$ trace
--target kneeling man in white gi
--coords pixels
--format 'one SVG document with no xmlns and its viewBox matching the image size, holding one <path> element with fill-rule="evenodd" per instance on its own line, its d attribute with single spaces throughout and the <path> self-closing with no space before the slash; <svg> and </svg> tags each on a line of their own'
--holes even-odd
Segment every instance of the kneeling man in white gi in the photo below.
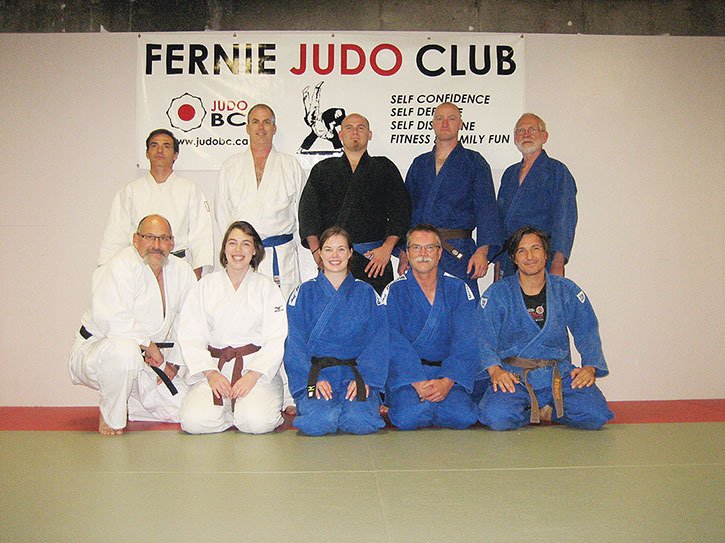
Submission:
<svg viewBox="0 0 725 543">
<path fill-rule="evenodd" d="M 178 411 L 186 389 L 182 376 L 178 376 L 178 366 L 169 361 L 181 361 L 174 343 L 176 318 L 189 291 L 196 280 L 191 267 L 183 260 L 170 254 L 174 246 L 174 240 L 169 222 L 161 215 L 149 215 L 141 220 L 133 237 L 133 245 L 122 250 L 94 272 L 90 308 L 82 318 L 82 324 L 71 351 L 69 367 L 73 384 L 82 384 L 100 391 L 99 433 L 106 435 L 122 434 L 128 420 L 154 420 L 178 423 Z"/>
<path fill-rule="evenodd" d="M 471 395 L 480 362 L 475 323 L 477 317 L 477 300 L 468 285 L 458 278 L 443 272 L 438 268 L 442 252 L 440 235 L 436 227 L 424 223 L 408 231 L 406 252 L 411 268 L 387 286 L 383 295 L 386 305 L 390 331 L 391 356 L 386 391 L 390 421 L 402 431 L 431 426 L 465 429 L 476 422 L 477 414 Z"/>
</svg>

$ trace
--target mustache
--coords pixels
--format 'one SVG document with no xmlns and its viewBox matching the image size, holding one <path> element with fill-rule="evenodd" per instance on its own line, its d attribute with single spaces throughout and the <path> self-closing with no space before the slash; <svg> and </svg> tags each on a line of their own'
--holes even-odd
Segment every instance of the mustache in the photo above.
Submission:
<svg viewBox="0 0 725 543">
<path fill-rule="evenodd" d="M 431 257 L 423 256 L 419 256 L 414 259 L 414 262 L 418 263 L 431 262 L 432 260 L 432 258 Z"/>
</svg>

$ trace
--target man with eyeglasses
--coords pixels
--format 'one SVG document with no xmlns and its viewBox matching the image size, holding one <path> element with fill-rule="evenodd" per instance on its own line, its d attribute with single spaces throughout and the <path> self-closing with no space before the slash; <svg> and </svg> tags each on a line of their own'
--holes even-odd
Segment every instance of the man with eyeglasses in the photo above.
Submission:
<svg viewBox="0 0 725 543">
<path fill-rule="evenodd" d="M 387 286 L 383 295 L 388 315 L 391 351 L 386 393 L 390 421 L 403 431 L 432 426 L 462 429 L 471 426 L 477 419 L 476 407 L 471 396 L 479 364 L 476 319 L 480 318 L 476 297 L 465 282 L 438 269 L 442 252 L 440 235 L 435 227 L 425 224 L 413 227 L 407 234 L 407 253 L 410 269 Z"/>
<path fill-rule="evenodd" d="M 354 112 L 343 119 L 340 132 L 344 152 L 342 156 L 325 159 L 314 166 L 302 194 L 299 211 L 300 235 L 303 245 L 309 249 L 319 268 L 322 269 L 319 238 L 323 231 L 334 225 L 342 226 L 349 234 L 354 244 L 350 270 L 354 277 L 372 285 L 379 294 L 393 278 L 393 273 L 390 258 L 400 238 L 404 236 L 410 224 L 410 199 L 398 169 L 391 160 L 383 156 L 370 156 L 367 151 L 368 144 L 372 137 L 368 119 Z"/>
<path fill-rule="evenodd" d="M 524 113 L 517 122 L 514 131 L 514 143 L 522 155 L 522 161 L 507 168 L 503 175 L 498 195 L 498 209 L 505 237 L 509 237 L 520 227 L 530 225 L 541 229 L 550 236 L 553 254 L 547 268 L 550 274 L 563 276 L 565 264 L 570 256 L 577 222 L 576 185 L 573 177 L 565 165 L 549 156 L 543 148 L 549 137 L 544 120 L 532 113 Z M 503 254 L 496 264 L 495 271 L 496 279 L 513 274 L 516 266 Z"/>
<path fill-rule="evenodd" d="M 192 182 L 176 174 L 173 170 L 173 166 L 179 155 L 179 142 L 168 129 L 155 129 L 146 138 L 146 156 L 151 167 L 145 175 L 129 183 L 118 192 L 112 204 L 107 225 L 104 232 L 98 262 L 99 266 L 105 264 L 120 250 L 129 246 L 133 232 L 141 218 L 154 213 L 162 215 L 168 219 L 176 234 L 175 255 L 187 258 L 199 279 L 204 268 L 211 269 L 214 261 L 213 233 L 210 207 L 202 191 Z"/>
<path fill-rule="evenodd" d="M 178 422 L 178 410 L 187 388 L 178 372 L 179 352 L 175 344 L 176 320 L 185 299 L 195 281 L 194 273 L 186 261 L 169 253 L 175 248 L 170 222 L 161 215 L 149 215 L 141 220 L 132 239 L 133 245 L 121 250 L 104 265 L 94 271 L 90 308 L 84 315 L 70 355 L 69 368 L 73 383 L 85 385 L 100 392 L 99 434 L 108 435 L 122 435 L 128 420 Z"/>
<path fill-rule="evenodd" d="M 463 126 L 460 109 L 453 103 L 442 103 L 435 110 L 432 123 L 435 134 L 435 145 L 433 150 L 417 157 L 410 166 L 405 181 L 412 203 L 412 224 L 430 223 L 436 226 L 440 232 L 444 251 L 442 255 L 440 265 L 443 270 L 464 280 L 478 297 L 479 292 L 477 281 L 487 273 L 490 258 L 497 252 L 502 240 L 490 165 L 478 152 L 463 147 L 458 140 L 458 134 Z M 408 263 L 405 255 L 401 255 L 398 271 L 402 273 L 407 269 Z M 476 242 L 472 238 L 472 232 L 476 229 Z"/>
</svg>

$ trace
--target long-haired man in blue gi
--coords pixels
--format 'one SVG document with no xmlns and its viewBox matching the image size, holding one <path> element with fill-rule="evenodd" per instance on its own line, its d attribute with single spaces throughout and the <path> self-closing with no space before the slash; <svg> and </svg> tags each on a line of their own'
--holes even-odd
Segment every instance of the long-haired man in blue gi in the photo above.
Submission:
<svg viewBox="0 0 725 543">
<path fill-rule="evenodd" d="M 531 113 L 524 113 L 517 122 L 514 131 L 514 143 L 522 155 L 522 161 L 507 168 L 503 174 L 497 202 L 504 236 L 508 237 L 519 228 L 526 225 L 534 226 L 549 234 L 552 248 L 552 256 L 547 264 L 548 273 L 563 276 L 565 264 L 570 256 L 577 222 L 576 185 L 573 177 L 565 165 L 548 156 L 543 146 L 548 139 L 546 125 L 540 117 Z M 496 264 L 496 277 L 514 274 L 516 267 L 504 254 Z"/>
<path fill-rule="evenodd" d="M 479 421 L 495 430 L 513 429 L 551 417 L 553 421 L 579 428 L 598 429 L 613 417 L 601 392 L 595 384 L 596 378 L 609 374 L 601 345 L 597 319 L 586 294 L 571 280 L 547 273 L 545 267 L 551 250 L 548 238 L 543 231 L 528 226 L 518 229 L 506 242 L 508 254 L 518 269 L 517 273 L 491 285 L 481 297 L 483 312 L 480 334 L 483 364 L 490 376 L 491 384 L 480 403 Z M 577 349 L 581 355 L 581 368 L 572 365 L 568 331 L 572 334 Z"/>
<path fill-rule="evenodd" d="M 478 310 L 477 300 L 469 287 L 460 279 L 438 270 L 438 264 L 442 254 L 441 240 L 436 228 L 430 225 L 417 225 L 409 231 L 406 238 L 407 254 L 411 269 L 388 285 L 383 295 L 386 305 L 390 329 L 391 355 L 386 396 L 391 422 L 400 429 L 407 430 L 430 426 L 465 429 L 477 421 L 477 410 L 471 396 L 475 378 L 480 365 L 475 323 Z"/>
<path fill-rule="evenodd" d="M 305 434 L 316 436 L 340 431 L 356 434 L 372 433 L 385 425 L 379 413 L 380 395 L 388 373 L 389 337 L 385 308 L 372 286 L 353 277 L 348 268 L 353 254 L 352 243 L 346 231 L 336 226 L 325 230 L 319 238 L 322 268 L 317 277 L 302 284 L 289 296 L 287 312 L 289 328 L 285 348 L 284 363 L 289 379 L 290 388 L 297 406 L 297 415 L 293 424 Z"/>
<path fill-rule="evenodd" d="M 458 134 L 463 125 L 459 108 L 451 103 L 443 103 L 436 108 L 432 123 L 436 138 L 433 150 L 417 157 L 410 166 L 405 181 L 412 203 L 412 224 L 432 224 L 438 228 L 442 238 L 443 252 L 440 263 L 442 270 L 465 280 L 475 294 L 479 294 L 477 280 L 487 273 L 489 259 L 500 247 L 502 238 L 490 166 L 478 152 L 464 148 L 458 140 Z M 406 255 L 402 253 L 398 270 L 401 275 L 408 267 Z M 471 236 L 476 229 L 476 242 Z"/>
</svg>

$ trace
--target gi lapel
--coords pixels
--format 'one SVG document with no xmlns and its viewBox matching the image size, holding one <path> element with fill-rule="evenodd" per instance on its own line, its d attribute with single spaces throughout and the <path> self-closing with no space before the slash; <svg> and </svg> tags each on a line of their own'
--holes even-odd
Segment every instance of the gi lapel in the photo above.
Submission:
<svg viewBox="0 0 725 543">
<path fill-rule="evenodd" d="M 314 342 L 321 339 L 331 319 L 335 316 L 337 309 L 340 304 L 346 297 L 348 292 L 351 290 L 355 280 L 349 273 L 337 291 L 335 291 L 330 299 L 327 303 L 310 334 L 307 342 L 307 346 L 310 350 Z M 318 281 L 327 281 L 327 279 L 318 276 Z M 319 275 L 325 276 L 322 271 Z"/>
<path fill-rule="evenodd" d="M 434 175 L 432 185 L 430 190 L 428 193 L 428 197 L 424 204 L 424 210 L 423 217 L 427 218 L 434 216 L 434 206 L 438 193 L 445 178 L 447 170 L 450 169 L 449 163 L 455 160 L 457 155 L 460 151 L 461 146 L 460 141 L 446 159 L 438 174 Z M 433 173 L 435 171 L 435 146 L 431 153 Z"/>
<path fill-rule="evenodd" d="M 344 154 L 339 159 L 341 162 L 341 166 L 346 167 L 350 169 L 350 175 L 344 199 L 341 207 L 338 213 L 337 220 L 337 224 L 344 227 L 348 222 L 358 200 L 358 191 L 362 178 L 361 171 L 366 168 L 369 156 L 366 151 L 361 158 L 354 172 L 352 171 L 347 158 Z"/>
<path fill-rule="evenodd" d="M 424 352 L 426 343 L 433 337 L 440 316 L 445 305 L 445 298 L 443 292 L 443 273 L 439 269 L 436 290 L 436 295 L 432 307 L 416 280 L 409 281 L 409 287 L 415 290 L 414 295 L 417 303 L 424 304 L 429 308 L 428 316 L 420 331 L 412 344 L 416 352 Z M 408 272 L 412 274 L 412 270 Z"/>
</svg>

